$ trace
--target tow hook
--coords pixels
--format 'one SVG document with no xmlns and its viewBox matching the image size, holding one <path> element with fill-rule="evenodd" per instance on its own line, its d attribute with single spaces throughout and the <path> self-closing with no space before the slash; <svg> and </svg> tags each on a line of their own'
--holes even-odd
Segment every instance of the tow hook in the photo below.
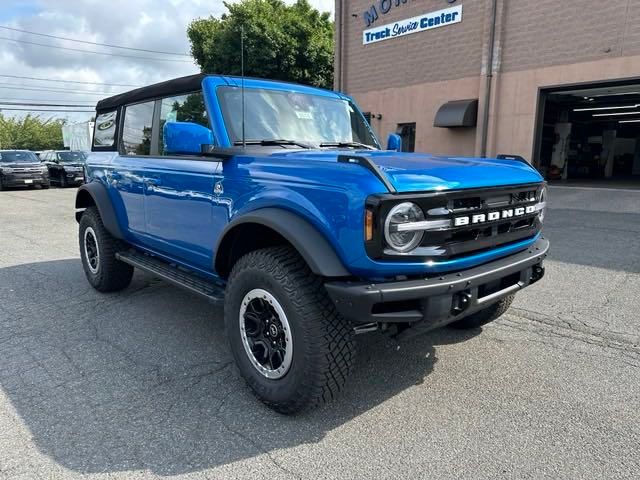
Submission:
<svg viewBox="0 0 640 480">
<path fill-rule="evenodd" d="M 452 299 L 451 315 L 458 315 L 464 312 L 471 304 L 472 296 L 470 292 L 463 291 L 454 295 Z"/>
<path fill-rule="evenodd" d="M 541 265 L 543 264 L 538 264 L 533 267 L 532 272 L 530 283 L 531 284 L 532 284 L 540 280 L 544 277 L 545 273 L 545 268 Z"/>
</svg>

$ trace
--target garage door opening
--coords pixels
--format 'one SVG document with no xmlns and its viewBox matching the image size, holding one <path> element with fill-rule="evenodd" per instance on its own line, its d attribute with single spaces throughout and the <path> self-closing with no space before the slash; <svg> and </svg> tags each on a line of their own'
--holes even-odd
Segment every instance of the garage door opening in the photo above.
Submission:
<svg viewBox="0 0 640 480">
<path fill-rule="evenodd" d="M 547 90 L 541 92 L 536 151 L 537 166 L 549 181 L 590 184 L 595 183 L 621 187 L 631 187 L 640 188 L 640 84 L 609 84 L 594 86 Z"/>
</svg>

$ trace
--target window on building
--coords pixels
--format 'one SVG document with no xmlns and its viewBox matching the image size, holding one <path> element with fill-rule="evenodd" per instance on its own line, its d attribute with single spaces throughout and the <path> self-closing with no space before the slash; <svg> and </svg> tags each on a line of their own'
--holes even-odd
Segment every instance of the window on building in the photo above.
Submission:
<svg viewBox="0 0 640 480">
<path fill-rule="evenodd" d="M 168 122 L 189 122 L 198 124 L 210 128 L 203 96 L 201 92 L 194 92 L 194 93 L 166 98 L 161 100 L 160 112 L 159 135 L 159 141 L 158 150 L 161 155 L 164 154 L 164 125 Z"/>
<path fill-rule="evenodd" d="M 108 112 L 99 114 L 96 119 L 93 143 L 93 147 L 113 147 L 115 142 L 115 136 L 117 120 L 117 111 Z"/>
<path fill-rule="evenodd" d="M 125 110 L 124 122 L 122 136 L 122 147 L 125 154 L 136 155 L 150 155 L 152 127 L 154 108 L 155 101 L 143 103 L 127 106 Z"/>
<path fill-rule="evenodd" d="M 415 146 L 416 123 L 406 123 L 398 124 L 396 132 L 402 139 L 402 147 L 401 151 L 406 152 L 415 152 Z"/>
</svg>

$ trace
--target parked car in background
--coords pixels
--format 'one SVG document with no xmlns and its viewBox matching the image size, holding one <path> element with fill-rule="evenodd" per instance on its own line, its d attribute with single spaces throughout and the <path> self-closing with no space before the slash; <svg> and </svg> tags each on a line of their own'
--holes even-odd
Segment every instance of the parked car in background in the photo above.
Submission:
<svg viewBox="0 0 640 480">
<path fill-rule="evenodd" d="M 51 151 L 47 152 L 43 152 L 40 156 L 41 161 L 47 166 L 51 182 L 63 187 L 83 184 L 85 179 L 84 174 L 84 164 L 86 157 L 84 153 L 79 151 Z"/>
<path fill-rule="evenodd" d="M 50 184 L 49 180 L 48 169 L 42 165 L 34 153 L 26 150 L 0 150 L 0 190 L 10 187 L 34 187 L 39 184 L 42 188 L 49 188 Z"/>
</svg>

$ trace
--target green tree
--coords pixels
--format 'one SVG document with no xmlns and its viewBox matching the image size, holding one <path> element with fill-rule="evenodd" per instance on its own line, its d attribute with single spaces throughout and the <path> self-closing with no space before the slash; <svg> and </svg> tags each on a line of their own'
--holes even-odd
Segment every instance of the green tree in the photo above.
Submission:
<svg viewBox="0 0 640 480">
<path fill-rule="evenodd" d="M 4 117 L 0 112 L 0 149 L 18 149 L 35 150 L 58 149 L 63 148 L 62 127 L 65 122 L 59 119 L 54 120 L 52 119 L 44 120 L 37 116 L 28 115 L 21 119 L 9 117 Z"/>
<path fill-rule="evenodd" d="M 281 0 L 242 0 L 233 4 L 224 2 L 228 12 L 219 18 L 196 19 L 188 26 L 187 33 L 191 43 L 191 52 L 204 73 L 239 75 L 241 71 L 241 28 L 244 27 L 245 47 L 245 74 L 249 76 L 297 82 L 331 89 L 333 82 L 333 58 L 334 52 L 333 23 L 328 12 L 322 13 L 312 7 L 307 0 L 298 0 L 292 5 L 287 5 Z"/>
</svg>

